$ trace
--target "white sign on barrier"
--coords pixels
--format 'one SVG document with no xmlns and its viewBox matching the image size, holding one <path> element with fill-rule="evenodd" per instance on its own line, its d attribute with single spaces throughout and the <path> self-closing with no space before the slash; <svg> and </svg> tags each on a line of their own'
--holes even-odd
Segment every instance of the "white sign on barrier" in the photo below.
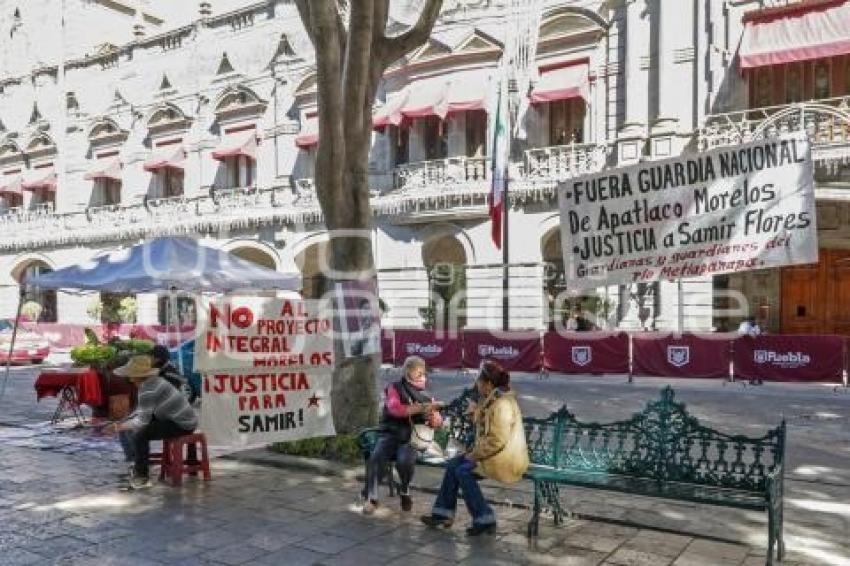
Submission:
<svg viewBox="0 0 850 566">
<path fill-rule="evenodd" d="M 572 179 L 559 184 L 561 232 L 568 287 L 574 289 L 712 275 L 731 272 L 817 262 L 818 256 L 815 199 L 810 145 L 805 135 L 778 137 L 665 160 L 651 161 Z"/>
</svg>

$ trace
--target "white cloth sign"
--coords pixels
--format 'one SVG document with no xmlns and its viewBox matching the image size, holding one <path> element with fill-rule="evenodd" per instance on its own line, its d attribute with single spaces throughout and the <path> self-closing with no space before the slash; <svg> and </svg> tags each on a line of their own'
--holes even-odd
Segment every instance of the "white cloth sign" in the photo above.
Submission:
<svg viewBox="0 0 850 566">
<path fill-rule="evenodd" d="M 201 427 L 213 447 L 242 447 L 335 434 L 332 416 L 331 395 L 333 363 L 332 312 L 319 301 L 309 301 L 293 298 L 225 297 L 205 300 L 199 312 L 198 329 L 195 350 L 195 370 L 204 374 L 201 417 Z"/>
<path fill-rule="evenodd" d="M 818 257 L 813 171 L 809 142 L 803 135 L 769 139 L 666 160 L 652 161 L 571 179 L 559 185 L 561 232 L 568 288 L 574 289 L 675 279 L 816 262 Z"/>
<path fill-rule="evenodd" d="M 332 376 L 330 370 L 320 373 L 312 373 L 284 368 L 261 374 L 244 374 L 237 371 L 204 375 L 201 417 L 201 427 L 212 447 L 243 447 L 322 436 L 330 436 L 335 434 L 332 416 L 331 397 Z"/>
<path fill-rule="evenodd" d="M 219 372 L 225 370 L 260 371 L 270 368 L 324 368 L 329 372 L 334 365 L 332 311 L 319 301 L 290 298 L 227 297 L 205 301 L 198 315 L 198 335 L 195 352 L 195 370 L 201 373 Z"/>
</svg>

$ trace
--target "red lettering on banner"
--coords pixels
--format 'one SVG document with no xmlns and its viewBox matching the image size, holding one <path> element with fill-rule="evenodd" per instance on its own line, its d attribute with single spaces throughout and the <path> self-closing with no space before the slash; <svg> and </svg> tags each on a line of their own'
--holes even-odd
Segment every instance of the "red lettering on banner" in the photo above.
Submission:
<svg viewBox="0 0 850 566">
<path fill-rule="evenodd" d="M 210 352 L 215 352 L 222 348 L 223 345 L 221 339 L 212 332 L 207 332 L 206 345 L 206 349 Z"/>
</svg>

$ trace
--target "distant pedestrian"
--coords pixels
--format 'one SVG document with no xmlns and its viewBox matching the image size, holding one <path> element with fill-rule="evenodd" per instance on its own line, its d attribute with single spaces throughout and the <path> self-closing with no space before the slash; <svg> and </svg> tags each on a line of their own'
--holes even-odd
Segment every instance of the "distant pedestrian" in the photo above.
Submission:
<svg viewBox="0 0 850 566">
<path fill-rule="evenodd" d="M 450 527 L 453 523 L 457 505 L 457 499 L 460 492 L 472 517 L 472 526 L 466 530 L 467 536 L 476 536 L 484 533 L 493 534 L 496 529 L 496 518 L 494 512 L 483 496 L 478 480 L 483 477 L 509 484 L 518 482 L 526 471 L 529 462 L 522 417 L 514 392 L 510 389 L 510 376 L 497 362 L 487 361 L 482 365 L 476 386 L 483 402 L 473 410 L 476 433 L 474 446 L 469 452 L 448 461 L 438 496 L 433 505 L 431 514 L 422 516 L 421 521 L 429 526 Z"/>
<path fill-rule="evenodd" d="M 411 511 L 412 503 L 409 488 L 415 469 L 417 450 L 410 444 L 414 425 L 426 425 L 437 429 L 442 423 L 438 410 L 441 405 L 428 395 L 425 389 L 427 385 L 427 366 L 423 359 L 417 356 L 410 356 L 405 360 L 402 370 L 402 379 L 387 386 L 385 390 L 385 400 L 380 425 L 379 438 L 371 454 L 367 465 L 364 495 L 366 501 L 362 512 L 367 515 L 374 513 L 378 506 L 378 486 L 381 472 L 385 467 L 387 461 L 394 459 L 400 480 L 399 492 L 403 511 Z"/>
<path fill-rule="evenodd" d="M 754 317 L 748 317 L 743 320 L 740 324 L 738 330 L 738 334 L 742 336 L 747 336 L 754 337 L 758 336 L 762 334 L 761 328 Z"/>
</svg>

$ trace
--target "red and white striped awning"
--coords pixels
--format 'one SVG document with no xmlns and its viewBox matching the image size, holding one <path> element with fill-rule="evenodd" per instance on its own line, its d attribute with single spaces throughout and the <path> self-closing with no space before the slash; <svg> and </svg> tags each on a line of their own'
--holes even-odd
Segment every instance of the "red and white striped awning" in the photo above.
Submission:
<svg viewBox="0 0 850 566">
<path fill-rule="evenodd" d="M 400 113 L 406 118 L 413 119 L 435 116 L 444 119 L 448 111 L 448 105 L 449 83 L 444 80 L 433 80 L 429 81 L 419 81 L 409 86 L 409 94 L 406 102 Z"/>
<path fill-rule="evenodd" d="M 307 116 L 302 125 L 301 131 L 295 139 L 295 143 L 298 148 L 305 149 L 309 149 L 316 146 L 319 140 L 318 123 L 318 117 L 314 115 L 315 116 Z"/>
<path fill-rule="evenodd" d="M 458 112 L 475 111 L 486 110 L 488 79 L 479 75 L 472 75 L 467 77 L 461 77 L 453 80 L 449 88 L 446 115 Z"/>
<path fill-rule="evenodd" d="M 745 27 L 739 48 L 740 66 L 743 69 L 837 56 L 850 53 L 850 2 L 843 0 L 814 0 L 781 8 L 762 10 L 745 14 L 744 21 Z"/>
<path fill-rule="evenodd" d="M 101 179 L 114 180 L 121 181 L 122 164 L 118 156 L 112 156 L 98 159 L 91 169 L 84 175 L 84 179 L 89 181 Z"/>
<path fill-rule="evenodd" d="M 186 156 L 185 150 L 181 144 L 171 145 L 157 148 L 143 166 L 144 171 L 155 172 L 161 169 L 169 168 L 183 170 Z"/>
<path fill-rule="evenodd" d="M 55 169 L 52 165 L 46 167 L 35 169 L 31 171 L 25 176 L 25 180 L 22 184 L 22 189 L 29 191 L 36 191 L 40 190 L 49 191 L 55 191 L 57 187 L 57 179 Z"/>
<path fill-rule="evenodd" d="M 5 174 L 0 178 L 0 196 L 15 196 L 19 197 L 22 196 L 22 185 L 23 181 L 21 175 L 17 173 Z"/>
<path fill-rule="evenodd" d="M 244 156 L 256 161 L 257 137 L 256 130 L 252 129 L 247 131 L 241 131 L 226 135 L 217 149 L 213 151 L 212 157 L 217 160 L 222 161 L 228 158 Z"/>
<path fill-rule="evenodd" d="M 531 104 L 539 104 L 575 98 L 589 99 L 589 65 L 586 59 L 576 62 L 568 62 L 545 67 L 540 70 L 540 78 L 530 96 Z"/>
</svg>

